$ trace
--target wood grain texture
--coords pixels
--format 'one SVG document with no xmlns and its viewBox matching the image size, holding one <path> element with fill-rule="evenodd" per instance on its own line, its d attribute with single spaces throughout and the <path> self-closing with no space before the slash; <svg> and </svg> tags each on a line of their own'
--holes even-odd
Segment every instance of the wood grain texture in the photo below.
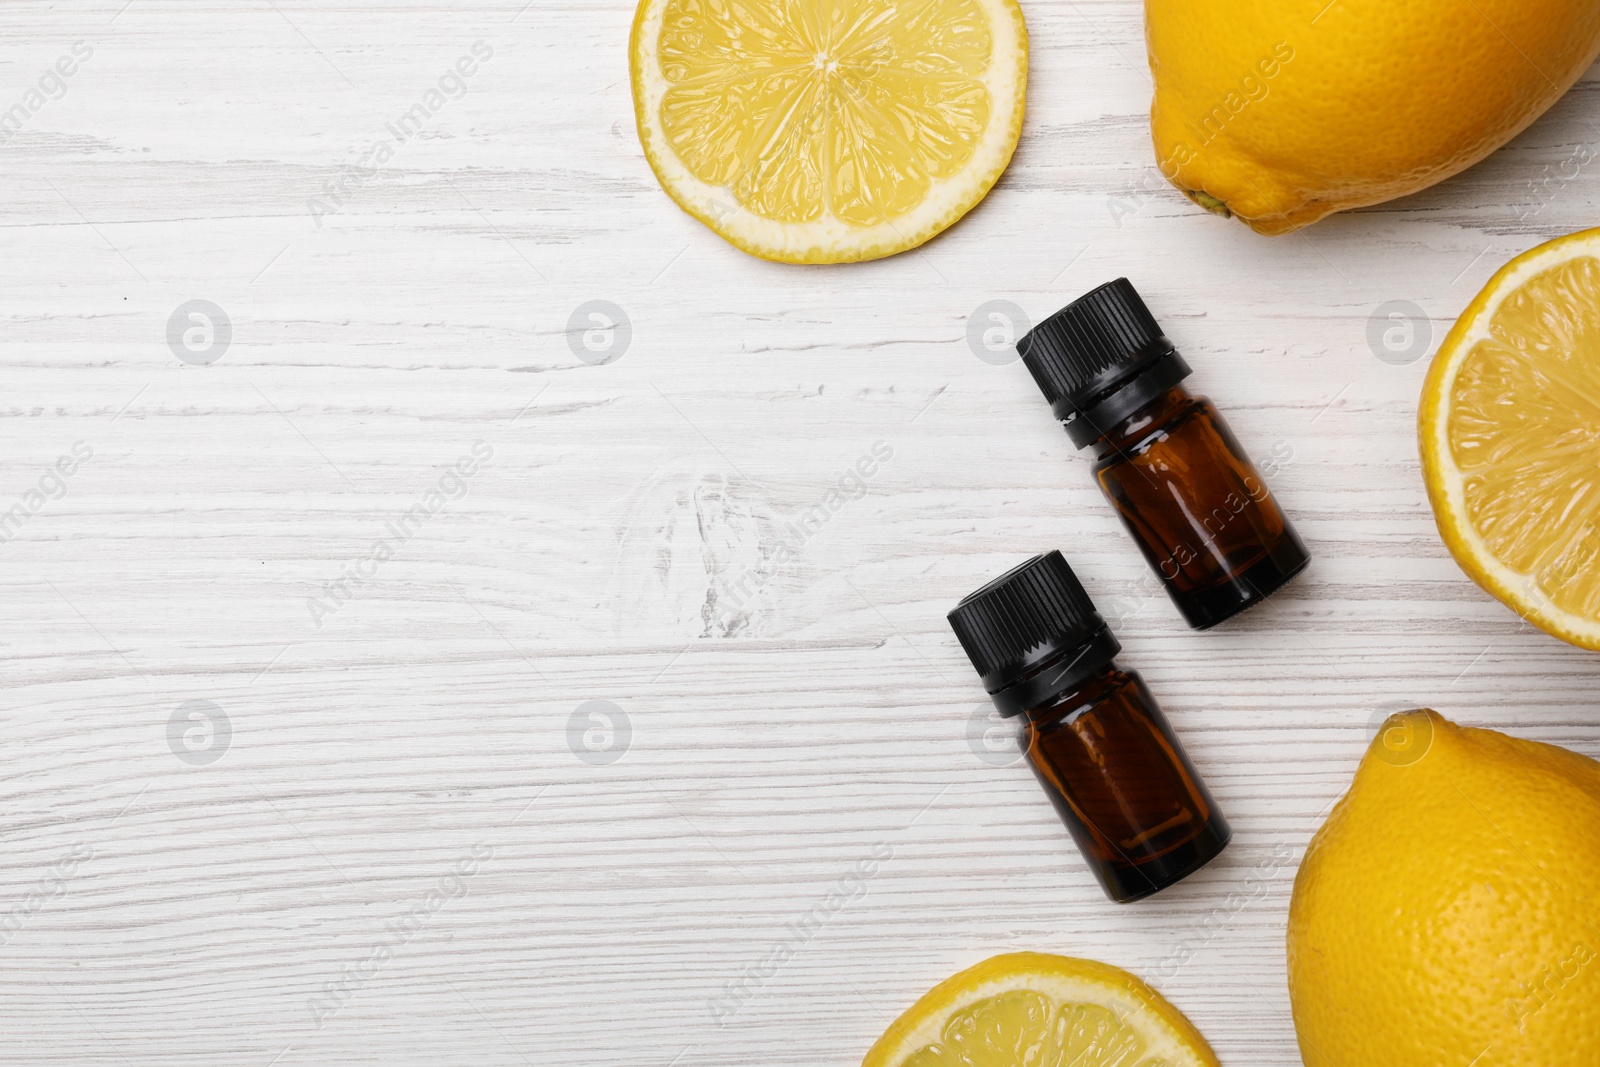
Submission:
<svg viewBox="0 0 1600 1067">
<path fill-rule="evenodd" d="M 676 210 L 654 184 L 634 137 L 625 63 L 630 3 L 14 2 L 0 21 L 0 111 L 82 40 L 93 54 L 5 145 L 0 504 L 11 508 L 79 441 L 94 452 L 6 543 L 0 850 L 0 1062 L 37 1065 L 504 1064 L 848 1067 L 898 1011 L 935 981 L 994 952 L 1031 948 L 1106 959 L 1158 983 L 1235 1067 L 1296 1065 L 1281 949 L 1294 860 L 1349 779 L 1378 714 L 1414 704 L 1600 756 L 1599 659 L 1527 628 L 1463 577 L 1436 538 L 1419 475 L 1412 418 L 1427 360 L 1391 366 L 1368 348 L 1369 317 L 1388 300 L 1420 305 L 1434 343 L 1499 263 L 1546 238 L 1592 224 L 1600 178 L 1562 164 L 1596 143 L 1600 81 L 1593 73 L 1530 131 L 1478 168 L 1430 192 L 1273 241 L 1199 212 L 1153 176 L 1139 4 L 1126 0 L 1024 0 L 1034 44 L 1029 120 L 1014 166 L 981 209 L 923 250 L 866 266 L 799 270 L 749 259 Z M 1020 366 L 983 363 L 966 342 L 969 316 L 989 299 L 1011 300 L 1035 319 L 1118 274 L 1132 275 L 1271 480 L 1316 556 L 1312 570 L 1264 608 L 1213 634 L 1190 634 L 1160 595 Z M 1013 562 L 1052 546 L 1067 551 L 1231 816 L 1238 836 L 1221 861 L 1155 901 L 1120 909 L 1104 901 L 1031 775 L 970 743 L 982 695 L 942 618 L 954 600 Z M 593 367 L 568 348 L 568 316 L 596 298 L 624 308 L 633 336 L 621 359 Z M 197 298 L 225 309 L 233 341 L 209 367 L 175 359 L 167 320 Z M 168 722 L 189 701 L 212 701 L 232 728 L 221 758 L 200 766 L 176 754 Z M 591 699 L 621 708 L 631 731 L 620 759 L 590 763 L 568 728 Z M 774 574 L 766 560 L 878 443 L 892 452 Z M 412 137 L 387 133 L 480 41 L 493 52 Z M 448 500 L 396 539 L 388 528 L 433 492 Z M 493 451 L 469 477 L 449 472 L 476 447 Z M 393 158 L 362 164 L 386 136 Z"/>
</svg>

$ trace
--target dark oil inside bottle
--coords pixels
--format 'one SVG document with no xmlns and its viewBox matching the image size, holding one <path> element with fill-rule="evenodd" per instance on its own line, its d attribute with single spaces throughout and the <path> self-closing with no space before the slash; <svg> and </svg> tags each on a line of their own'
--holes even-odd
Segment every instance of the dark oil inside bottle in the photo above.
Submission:
<svg viewBox="0 0 1600 1067">
<path fill-rule="evenodd" d="M 1310 557 L 1265 483 L 1212 403 L 1176 385 L 1108 431 L 1096 443 L 1095 478 L 1190 625 L 1206 629 L 1265 598 L 1304 568 Z"/>
<path fill-rule="evenodd" d="M 1028 711 L 1022 735 L 1028 760 L 1108 895 L 1118 903 L 1136 901 L 1176 882 L 1214 858 L 1228 842 L 1232 832 L 1139 675 L 1109 667 L 1045 707 Z"/>
</svg>

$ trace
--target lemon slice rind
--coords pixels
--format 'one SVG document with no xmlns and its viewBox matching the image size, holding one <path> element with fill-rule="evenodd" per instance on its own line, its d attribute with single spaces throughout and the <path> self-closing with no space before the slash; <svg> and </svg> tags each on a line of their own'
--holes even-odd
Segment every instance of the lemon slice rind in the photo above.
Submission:
<svg viewBox="0 0 1600 1067">
<path fill-rule="evenodd" d="M 1131 1062 L 1146 1067 L 1218 1067 L 1218 1061 L 1206 1041 L 1184 1015 L 1147 984 L 1123 970 L 1094 961 L 1036 953 L 1015 953 L 993 957 L 938 984 L 901 1015 L 868 1051 L 862 1067 L 900 1067 L 915 1058 L 924 1063 L 928 1052 L 944 1040 L 946 1025 L 952 1017 L 1010 993 L 1032 992 L 1050 999 L 1057 1008 L 1082 1004 L 1107 1009 L 1125 1026 L 1133 1030 L 1145 1046 Z"/>
<path fill-rule="evenodd" d="M 711 185 L 694 174 L 672 148 L 658 115 L 669 85 L 659 66 L 658 45 L 670 0 L 640 0 L 629 45 L 636 123 L 645 156 L 663 190 L 685 211 L 737 247 L 763 259 L 789 263 L 857 262 L 884 257 L 919 246 L 949 227 L 982 201 L 1008 166 L 1021 135 L 1028 65 L 1028 39 L 1022 13 L 1016 0 L 976 0 L 989 16 L 992 44 L 990 61 L 980 80 L 990 95 L 989 119 L 964 168 L 947 178 L 935 180 L 924 199 L 908 212 L 872 225 L 856 225 L 825 213 L 818 220 L 797 222 L 771 220 L 744 207 L 726 186 Z"/>
<path fill-rule="evenodd" d="M 1456 465 L 1450 439 L 1452 404 L 1458 374 L 1479 343 L 1495 341 L 1492 326 L 1504 303 L 1534 279 L 1585 255 L 1600 260 L 1600 228 L 1562 237 L 1521 255 L 1501 269 L 1462 314 L 1435 355 L 1424 386 L 1419 413 L 1419 442 L 1426 486 L 1440 533 L 1457 563 L 1479 585 L 1531 623 L 1558 638 L 1589 649 L 1600 650 L 1600 621 L 1567 611 L 1540 585 L 1535 576 L 1511 567 L 1497 556 L 1472 520 L 1467 499 L 1466 474 Z"/>
</svg>

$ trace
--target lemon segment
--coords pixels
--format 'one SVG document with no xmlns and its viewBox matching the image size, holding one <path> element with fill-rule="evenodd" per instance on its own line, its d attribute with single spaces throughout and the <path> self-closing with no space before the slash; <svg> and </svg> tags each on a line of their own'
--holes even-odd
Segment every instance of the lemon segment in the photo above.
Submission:
<svg viewBox="0 0 1600 1067">
<path fill-rule="evenodd" d="M 896 1020 L 867 1054 L 862 1067 L 1218 1067 L 1214 1053 L 1186 1018 L 1145 983 L 1120 969 L 1091 961 L 1033 953 L 996 956 L 939 984 Z"/>
<path fill-rule="evenodd" d="M 1476 582 L 1534 624 L 1572 643 L 1600 650 L 1600 440 L 1600 229 L 1561 238 L 1521 256 L 1499 272 L 1461 318 L 1433 360 L 1420 408 L 1420 433 L 1425 479 L 1442 536 L 1458 562 Z"/>
<path fill-rule="evenodd" d="M 1027 67 L 1027 36 L 1017 0 L 641 0 L 629 55 L 637 121 L 644 152 L 662 186 L 679 205 L 735 245 L 762 258 L 803 263 L 856 261 L 881 257 L 918 245 L 945 229 L 982 200 L 1009 162 L 1021 131 Z"/>
</svg>

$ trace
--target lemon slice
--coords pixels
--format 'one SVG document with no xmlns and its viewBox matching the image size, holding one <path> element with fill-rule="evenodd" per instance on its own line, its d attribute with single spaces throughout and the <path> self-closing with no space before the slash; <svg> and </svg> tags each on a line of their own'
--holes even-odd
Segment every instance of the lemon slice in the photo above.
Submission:
<svg viewBox="0 0 1600 1067">
<path fill-rule="evenodd" d="M 1540 628 L 1573 644 L 1600 650 L 1600 232 L 1599 228 L 1564 237 L 1526 253 L 1503 268 L 1466 310 L 1436 355 L 1424 387 L 1419 424 L 1425 480 L 1441 534 L 1458 563 L 1479 585 Z"/>
<path fill-rule="evenodd" d="M 983 199 L 1008 164 L 1021 133 L 1027 66 L 1027 35 L 1017 0 L 641 0 L 634 25 L 629 58 L 637 122 L 645 155 L 662 186 L 680 206 L 733 244 L 762 258 L 795 263 L 850 262 L 882 257 L 919 245 L 949 226 Z"/>
<path fill-rule="evenodd" d="M 1202 1036 L 1179 1011 L 1146 984 L 1125 971 L 1092 961 L 1034 953 L 998 955 L 939 984 L 897 1019 L 867 1053 L 862 1067 L 1218 1067 L 1218 1060 Z"/>
</svg>

